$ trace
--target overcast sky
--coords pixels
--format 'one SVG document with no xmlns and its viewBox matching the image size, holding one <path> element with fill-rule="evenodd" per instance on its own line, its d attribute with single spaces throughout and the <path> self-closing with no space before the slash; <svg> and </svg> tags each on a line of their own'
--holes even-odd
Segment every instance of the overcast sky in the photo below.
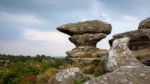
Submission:
<svg viewBox="0 0 150 84">
<path fill-rule="evenodd" d="M 109 49 L 109 47 L 108 40 L 111 39 L 112 35 L 122 32 L 129 31 L 137 29 L 139 22 L 144 19 L 150 16 L 150 1 L 148 0 L 0 0 L 0 52 L 1 54 L 26 55 L 30 55 L 43 54 L 53 56 L 66 56 L 65 52 L 70 50 L 74 48 L 75 47 L 68 39 L 69 36 L 62 33 L 56 30 L 56 27 L 61 25 L 63 24 L 81 21 L 97 19 L 97 20 L 101 20 L 106 21 L 112 24 L 112 33 L 105 39 L 98 43 L 97 47 Z"/>
</svg>

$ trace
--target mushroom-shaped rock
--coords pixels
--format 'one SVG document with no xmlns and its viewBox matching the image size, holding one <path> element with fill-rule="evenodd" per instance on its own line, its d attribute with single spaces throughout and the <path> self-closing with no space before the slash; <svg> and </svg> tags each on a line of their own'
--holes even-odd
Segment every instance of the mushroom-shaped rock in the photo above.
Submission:
<svg viewBox="0 0 150 84">
<path fill-rule="evenodd" d="M 71 36 L 77 34 L 92 33 L 100 33 L 109 34 L 111 31 L 111 27 L 112 29 L 111 24 L 97 20 L 89 20 L 91 21 L 87 21 L 75 23 L 71 23 L 67 24 L 57 27 L 58 30 Z"/>
<path fill-rule="evenodd" d="M 100 58 L 104 56 L 107 56 L 108 52 L 107 50 L 103 49 L 96 48 L 96 46 L 97 42 L 105 38 L 111 31 L 111 24 L 102 21 L 96 20 L 91 20 L 87 21 L 79 22 L 75 23 L 71 23 L 67 24 L 57 27 L 58 30 L 69 35 L 70 35 L 69 40 L 76 45 L 76 48 L 75 48 L 70 51 L 66 52 L 70 60 L 71 64 L 78 65 L 84 67 L 89 66 L 93 66 L 92 63 L 96 61 L 96 64 L 101 63 L 101 59 Z M 94 74 L 94 71 L 93 72 Z"/>
<path fill-rule="evenodd" d="M 146 19 L 141 22 L 140 23 L 138 29 L 150 29 L 150 17 Z"/>
</svg>

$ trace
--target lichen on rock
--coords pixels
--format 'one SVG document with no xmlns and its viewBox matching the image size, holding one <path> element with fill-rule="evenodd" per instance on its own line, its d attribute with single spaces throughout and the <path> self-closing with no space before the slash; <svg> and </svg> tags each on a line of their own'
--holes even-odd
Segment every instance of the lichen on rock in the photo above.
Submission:
<svg viewBox="0 0 150 84">
<path fill-rule="evenodd" d="M 114 71 L 116 69 L 120 68 L 122 66 L 138 66 L 143 64 L 141 63 L 137 60 L 132 52 L 128 47 L 129 46 L 127 46 L 130 40 L 130 38 L 128 37 L 123 37 L 125 38 L 120 38 L 113 41 L 112 46 L 109 52 L 108 58 L 106 66 L 106 70 L 109 71 Z"/>
</svg>

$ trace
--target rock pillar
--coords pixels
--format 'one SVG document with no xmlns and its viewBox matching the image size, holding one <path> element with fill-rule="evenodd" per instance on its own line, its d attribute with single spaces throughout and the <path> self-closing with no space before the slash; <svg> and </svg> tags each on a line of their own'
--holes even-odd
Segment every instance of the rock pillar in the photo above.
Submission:
<svg viewBox="0 0 150 84">
<path fill-rule="evenodd" d="M 95 60 L 99 61 L 100 62 L 102 56 L 106 56 L 108 53 L 108 51 L 104 49 L 102 49 L 96 48 L 96 46 L 97 42 L 98 42 L 103 39 L 109 34 L 111 33 L 111 24 L 97 20 L 89 20 L 91 21 L 87 21 L 75 23 L 71 23 L 67 24 L 57 27 L 58 30 L 66 34 L 70 35 L 69 40 L 76 45 L 76 48 L 75 48 L 70 51 L 66 52 L 68 56 L 72 61 L 74 63 L 79 63 L 79 65 L 88 65 L 94 62 L 95 64 Z"/>
</svg>

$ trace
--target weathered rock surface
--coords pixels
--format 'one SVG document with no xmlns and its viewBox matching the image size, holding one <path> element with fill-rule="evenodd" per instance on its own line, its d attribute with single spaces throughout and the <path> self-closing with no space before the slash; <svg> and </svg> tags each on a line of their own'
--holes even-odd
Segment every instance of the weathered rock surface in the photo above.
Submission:
<svg viewBox="0 0 150 84">
<path fill-rule="evenodd" d="M 79 68 L 75 68 L 77 67 L 63 70 L 55 75 L 49 82 L 49 84 L 75 84 L 75 80 L 81 80 L 83 77 L 83 75 Z"/>
<path fill-rule="evenodd" d="M 140 23 L 138 29 L 150 29 L 150 17 L 146 19 L 141 22 Z"/>
<path fill-rule="evenodd" d="M 109 34 L 111 31 L 111 24 L 97 20 L 90 20 L 92 21 L 87 21 L 75 23 L 71 23 L 67 24 L 57 27 L 58 30 L 72 36 L 73 35 L 77 34 L 92 33 L 102 33 Z"/>
<path fill-rule="evenodd" d="M 92 46 L 96 47 L 97 42 L 106 37 L 108 35 L 101 33 L 92 34 L 88 33 L 86 33 L 82 35 L 74 35 L 68 39 L 78 47 L 83 46 Z"/>
<path fill-rule="evenodd" d="M 125 67 L 120 67 L 120 68 L 115 70 L 115 71 L 112 72 L 96 78 L 96 79 L 91 80 L 84 83 L 85 84 L 149 84 L 150 82 L 150 67 L 144 66 L 123 66 Z"/>
<path fill-rule="evenodd" d="M 108 51 L 104 49 L 101 49 L 93 47 L 83 46 L 84 47 L 80 47 L 72 49 L 72 51 L 68 51 L 67 54 L 69 56 L 75 58 L 94 58 L 101 57 L 107 55 L 108 55 Z"/>
<path fill-rule="evenodd" d="M 138 30 L 132 31 L 118 34 L 114 35 L 112 40 L 110 40 L 110 45 L 112 45 L 112 42 L 117 39 L 119 38 L 128 37 L 130 38 L 129 44 L 128 46 L 129 48 L 135 56 L 137 58 L 140 60 L 141 60 L 141 62 L 147 65 L 150 65 L 150 64 L 148 64 L 150 60 L 147 59 L 146 61 L 145 58 L 150 58 L 150 29 L 140 29 Z"/>
<path fill-rule="evenodd" d="M 106 70 L 109 71 L 113 71 L 123 66 L 140 66 L 143 64 L 141 63 L 137 60 L 132 52 L 128 47 L 128 45 L 130 38 L 128 37 L 123 37 L 125 38 L 120 38 L 113 41 L 111 49 L 109 52 L 109 53 L 106 66 Z"/>
</svg>

